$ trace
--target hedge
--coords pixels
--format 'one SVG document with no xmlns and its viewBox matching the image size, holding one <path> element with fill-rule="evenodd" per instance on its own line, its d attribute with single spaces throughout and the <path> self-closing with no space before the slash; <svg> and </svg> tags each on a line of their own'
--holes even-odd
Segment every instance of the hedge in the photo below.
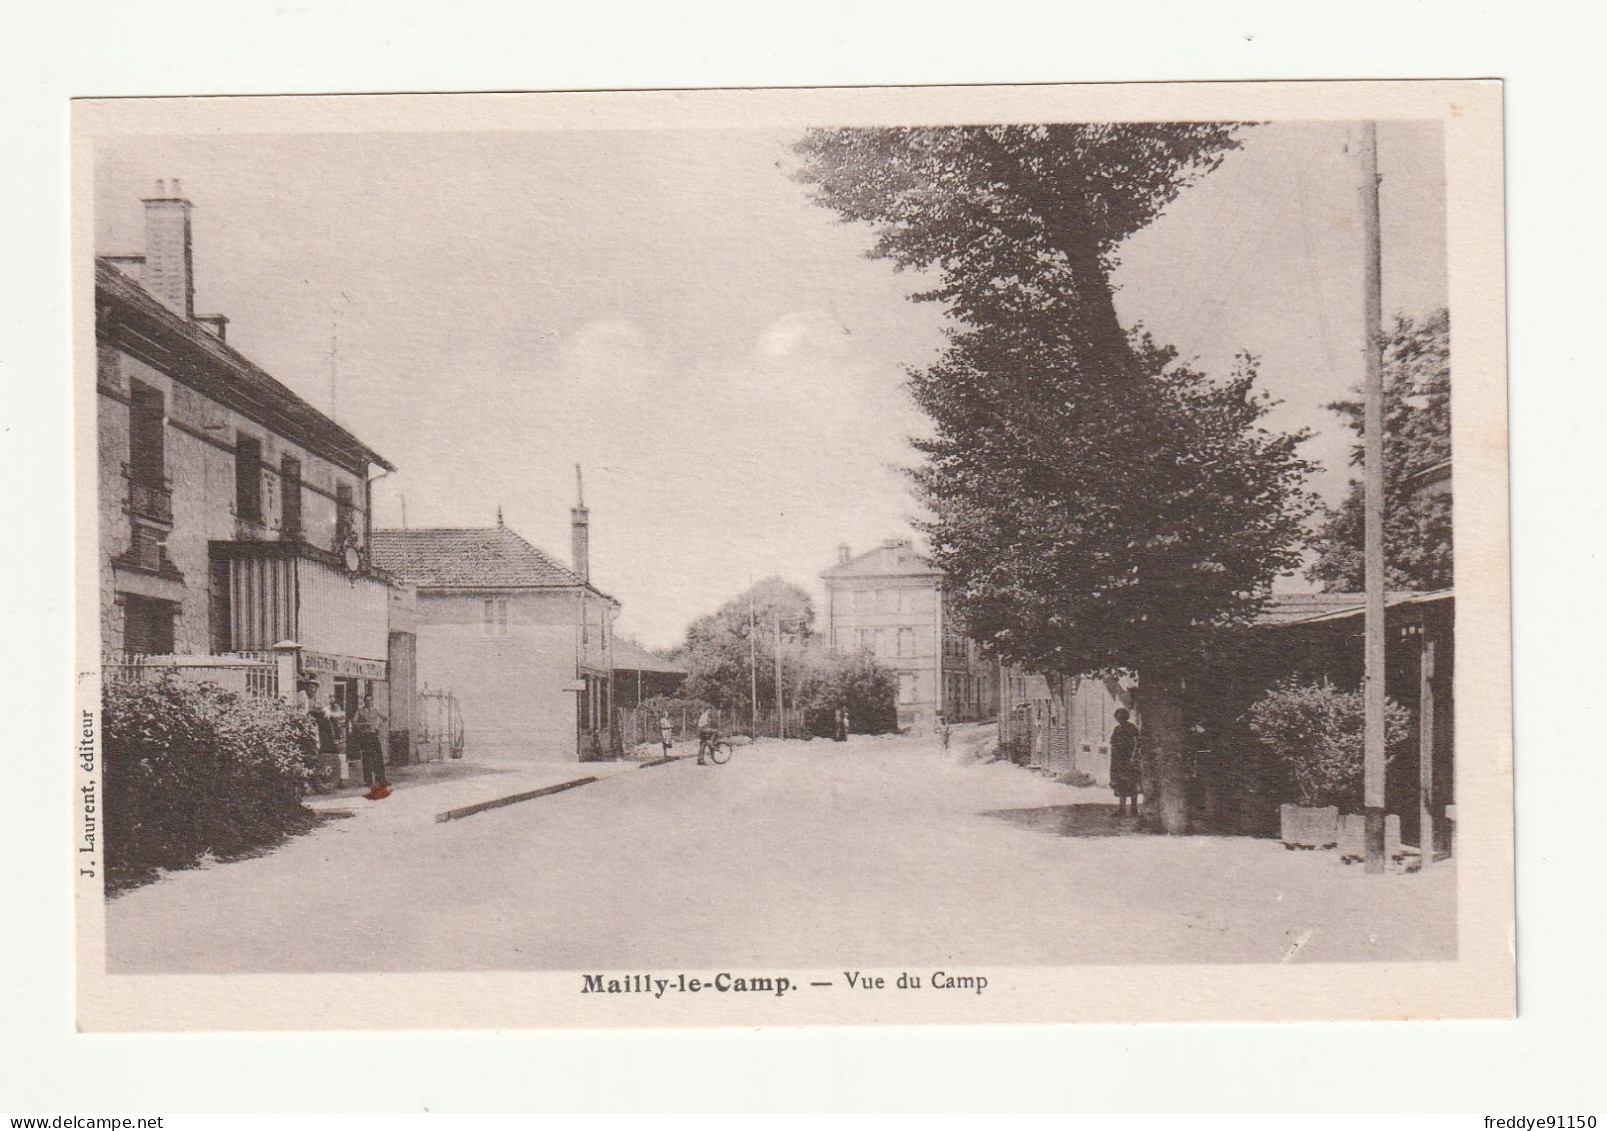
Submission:
<svg viewBox="0 0 1607 1131">
<path fill-rule="evenodd" d="M 103 695 L 103 736 L 107 866 L 112 888 L 150 875 L 155 869 L 186 868 L 207 853 L 223 858 L 236 857 L 279 841 L 285 834 L 305 830 L 316 818 L 299 802 L 316 764 L 317 735 L 309 716 L 280 701 L 238 695 L 212 684 L 168 680 L 107 686 Z"/>
</svg>

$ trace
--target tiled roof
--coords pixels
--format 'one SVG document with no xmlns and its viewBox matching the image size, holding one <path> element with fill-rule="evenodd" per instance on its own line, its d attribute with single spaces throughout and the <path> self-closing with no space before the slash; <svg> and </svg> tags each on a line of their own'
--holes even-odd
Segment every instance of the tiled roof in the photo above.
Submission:
<svg viewBox="0 0 1607 1131">
<path fill-rule="evenodd" d="M 375 564 L 405 581 L 426 588 L 470 588 L 474 589 L 578 587 L 584 583 L 579 575 L 507 527 L 482 528 L 381 529 L 373 531 L 372 554 Z"/>
<path fill-rule="evenodd" d="M 648 650 L 630 641 L 616 637 L 613 642 L 613 669 L 686 675 L 688 671 L 685 667 Z"/>
<path fill-rule="evenodd" d="M 883 544 L 824 570 L 819 576 L 826 579 L 869 576 L 918 576 L 941 577 L 943 572 L 933 566 L 905 540 Z"/>
</svg>

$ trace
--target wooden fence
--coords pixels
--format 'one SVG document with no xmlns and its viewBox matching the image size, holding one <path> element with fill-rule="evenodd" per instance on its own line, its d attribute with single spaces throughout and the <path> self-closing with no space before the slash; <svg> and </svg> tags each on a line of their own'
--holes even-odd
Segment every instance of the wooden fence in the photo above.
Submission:
<svg viewBox="0 0 1607 1131">
<path fill-rule="evenodd" d="M 714 713 L 713 728 L 722 735 L 753 734 L 759 737 L 776 737 L 782 733 L 781 723 L 785 723 L 785 736 L 789 738 L 805 737 L 804 712 L 790 708 L 779 721 L 775 711 L 759 714 L 756 727 L 749 712 L 717 709 Z M 618 709 L 619 733 L 626 751 L 641 744 L 657 744 L 660 740 L 661 712 L 639 707 Z M 682 708 L 670 712 L 671 741 L 677 745 L 687 741 L 696 742 L 698 712 L 691 708 Z"/>
</svg>

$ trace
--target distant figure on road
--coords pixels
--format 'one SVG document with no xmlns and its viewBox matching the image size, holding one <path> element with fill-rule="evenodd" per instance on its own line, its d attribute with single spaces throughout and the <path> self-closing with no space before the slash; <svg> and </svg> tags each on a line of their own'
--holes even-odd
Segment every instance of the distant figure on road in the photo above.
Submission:
<svg viewBox="0 0 1607 1131">
<path fill-rule="evenodd" d="M 944 714 L 940 713 L 936 717 L 935 732 L 938 737 L 941 749 L 945 754 L 949 750 L 951 738 L 951 729 Z"/>
<path fill-rule="evenodd" d="M 1110 768 L 1111 784 L 1118 802 L 1115 817 L 1121 817 L 1126 813 L 1129 800 L 1132 814 L 1137 817 L 1140 769 L 1138 753 L 1141 731 L 1130 721 L 1130 712 L 1123 707 L 1113 712 L 1117 723 L 1110 737 Z"/>
<path fill-rule="evenodd" d="M 835 714 L 834 741 L 841 742 L 846 742 L 848 737 L 850 724 L 849 713 L 846 707 L 841 707 Z"/>
<path fill-rule="evenodd" d="M 661 715 L 658 724 L 663 754 L 668 757 L 672 744 L 672 722 L 666 710 Z"/>
<path fill-rule="evenodd" d="M 701 766 L 706 765 L 705 754 L 710 744 L 715 737 L 712 712 L 709 708 L 705 708 L 700 714 L 697 721 L 699 740 L 697 764 Z"/>
</svg>

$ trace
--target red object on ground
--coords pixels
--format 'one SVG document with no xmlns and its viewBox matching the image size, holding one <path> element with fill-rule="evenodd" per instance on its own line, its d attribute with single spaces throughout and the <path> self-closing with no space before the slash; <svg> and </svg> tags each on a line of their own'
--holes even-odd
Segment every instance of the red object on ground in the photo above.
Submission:
<svg viewBox="0 0 1607 1131">
<path fill-rule="evenodd" d="M 387 783 L 382 783 L 373 787 L 364 797 L 369 800 L 381 800 L 390 795 L 391 791 Z"/>
</svg>

